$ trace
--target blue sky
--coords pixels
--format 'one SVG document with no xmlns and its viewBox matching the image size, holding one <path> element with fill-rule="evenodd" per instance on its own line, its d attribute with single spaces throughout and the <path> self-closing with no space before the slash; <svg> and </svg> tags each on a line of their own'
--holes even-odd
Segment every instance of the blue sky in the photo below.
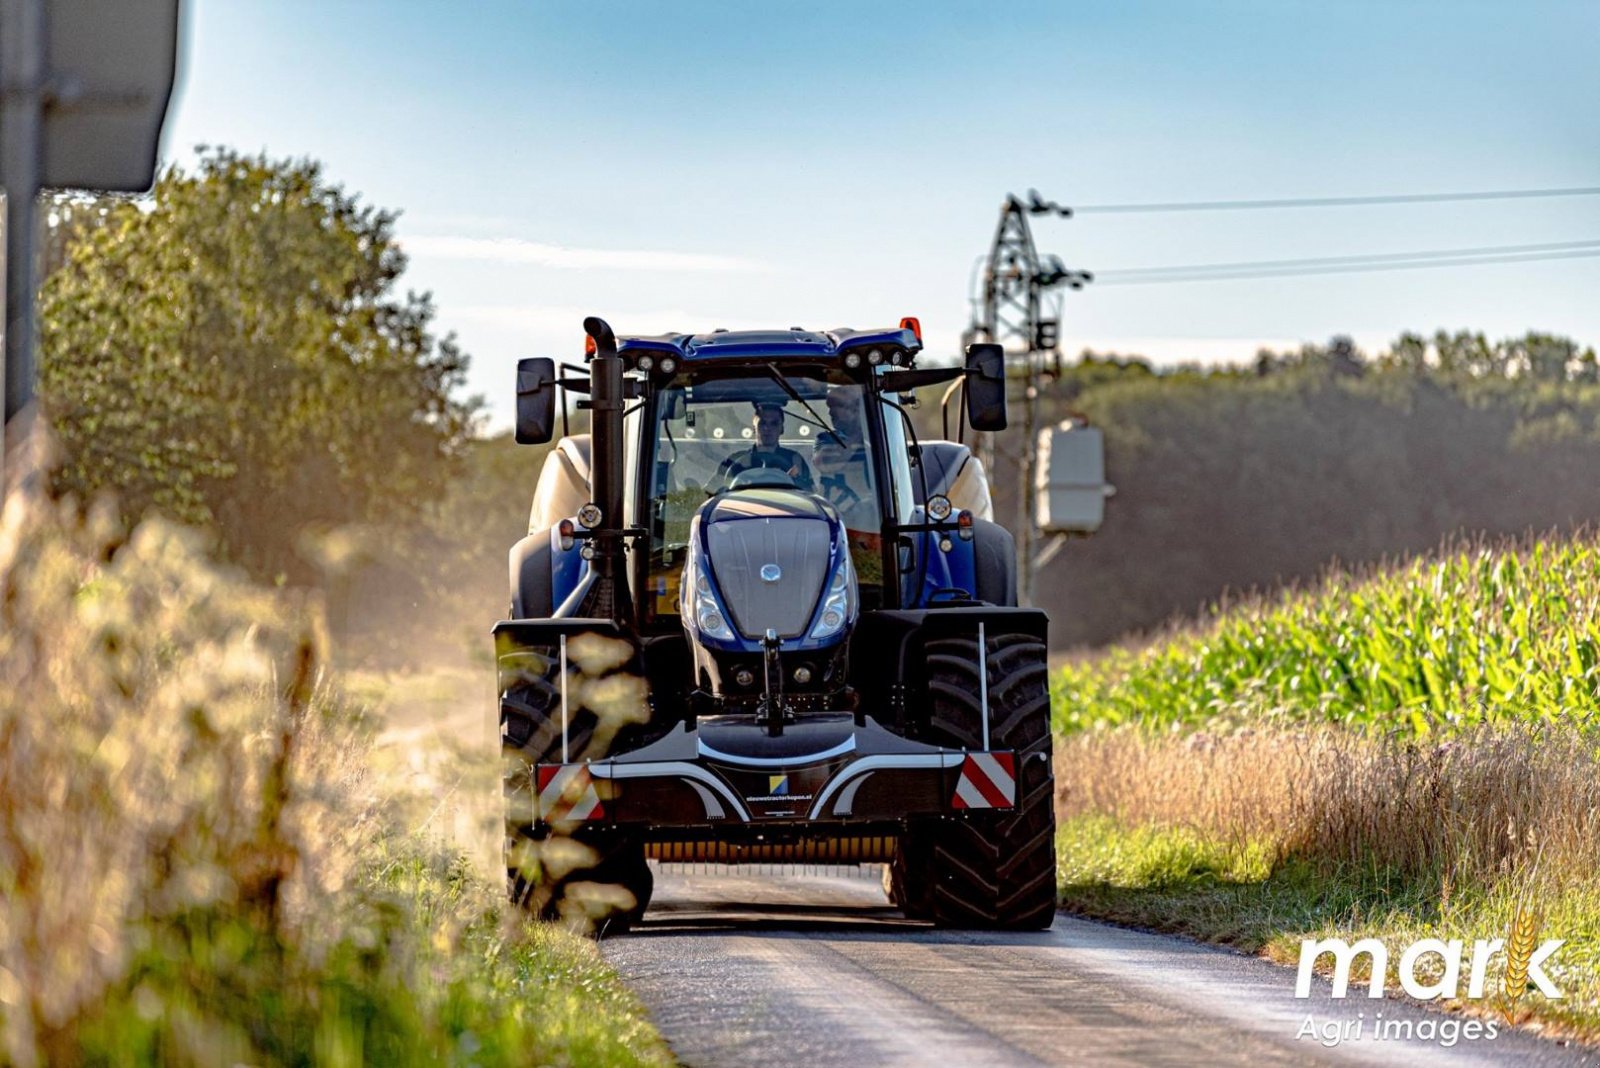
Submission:
<svg viewBox="0 0 1600 1068">
<path fill-rule="evenodd" d="M 582 314 L 601 313 L 623 332 L 753 326 L 860 326 L 920 315 L 931 347 L 953 352 L 966 317 L 971 263 L 987 247 L 1002 196 L 1035 187 L 1066 204 L 1600 186 L 1600 2 L 1292 2 L 997 4 L 462 2 L 411 0 L 188 0 L 183 76 L 165 137 L 167 158 L 184 160 L 200 142 L 323 160 L 330 176 L 377 205 L 404 210 L 399 232 L 413 255 L 408 284 L 435 293 L 442 328 L 455 330 L 474 359 L 471 385 L 505 421 L 515 358 L 580 352 Z M 1344 331 L 1373 346 L 1405 329 L 1468 328 L 1503 336 L 1539 327 L 1600 344 L 1600 258 L 1466 268 L 1157 286 L 1092 287 L 1068 298 L 1063 347 L 1141 351 L 1159 360 L 1248 358 L 1261 343 L 1286 346 Z M 1040 248 L 1091 269 L 1600 239 L 1600 197 L 1540 201 L 1182 215 L 1090 216 L 1037 223 Z"/>
</svg>

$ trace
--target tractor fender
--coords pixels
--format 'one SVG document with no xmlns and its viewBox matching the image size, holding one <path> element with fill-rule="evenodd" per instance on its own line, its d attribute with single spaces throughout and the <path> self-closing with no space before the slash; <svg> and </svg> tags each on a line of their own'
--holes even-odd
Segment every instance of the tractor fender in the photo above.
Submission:
<svg viewBox="0 0 1600 1068">
<path fill-rule="evenodd" d="M 557 607 L 564 603 L 579 586 L 588 568 L 576 549 L 562 550 L 558 544 L 558 531 L 555 526 L 532 533 L 518 541 L 509 552 L 509 570 L 512 619 L 546 619 L 553 616 Z"/>
<path fill-rule="evenodd" d="M 511 597 L 510 619 L 549 618 L 553 609 L 552 544 L 549 530 L 544 530 L 524 537 L 514 544 L 509 553 L 509 573 Z"/>
<path fill-rule="evenodd" d="M 1015 607 L 1018 603 L 1018 585 L 1014 537 L 1004 526 L 979 518 L 973 522 L 973 538 L 968 541 L 943 532 L 924 532 L 919 536 L 918 551 L 925 563 L 922 573 L 922 588 L 917 595 L 919 606 L 933 606 L 952 591 L 961 591 L 970 599 L 1001 607 Z M 947 551 L 939 545 L 943 539 L 949 539 L 950 547 Z"/>
<path fill-rule="evenodd" d="M 903 730 L 915 724 L 926 707 L 926 650 L 929 642 L 947 638 L 975 638 L 980 622 L 991 639 L 1003 634 L 1022 635 L 1047 643 L 1048 617 L 1041 609 L 969 604 L 917 609 L 886 609 L 862 613 L 852 637 L 851 682 L 861 696 L 862 707 L 883 711 L 882 721 Z"/>
</svg>

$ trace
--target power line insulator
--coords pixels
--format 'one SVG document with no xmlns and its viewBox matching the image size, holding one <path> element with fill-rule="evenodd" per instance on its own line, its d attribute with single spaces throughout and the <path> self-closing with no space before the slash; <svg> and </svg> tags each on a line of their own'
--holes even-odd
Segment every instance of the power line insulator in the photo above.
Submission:
<svg viewBox="0 0 1600 1068">
<path fill-rule="evenodd" d="M 1059 345 L 1059 320 L 1040 318 L 1035 325 L 1033 344 L 1033 349 L 1037 351 L 1050 352 L 1054 351 Z"/>
</svg>

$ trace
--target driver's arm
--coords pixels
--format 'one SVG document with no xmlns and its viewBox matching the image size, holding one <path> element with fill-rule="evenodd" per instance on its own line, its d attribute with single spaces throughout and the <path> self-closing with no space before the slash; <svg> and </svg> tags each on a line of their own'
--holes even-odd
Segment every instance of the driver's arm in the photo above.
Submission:
<svg viewBox="0 0 1600 1068">
<path fill-rule="evenodd" d="M 804 456 L 796 451 L 791 451 L 795 462 L 793 468 L 793 477 L 798 487 L 807 491 L 813 490 L 814 482 L 811 470 Z"/>
</svg>

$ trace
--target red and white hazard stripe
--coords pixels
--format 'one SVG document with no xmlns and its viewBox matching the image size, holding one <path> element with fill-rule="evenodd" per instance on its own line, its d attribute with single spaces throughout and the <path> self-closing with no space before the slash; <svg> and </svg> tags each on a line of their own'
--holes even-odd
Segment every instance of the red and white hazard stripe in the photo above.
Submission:
<svg viewBox="0 0 1600 1068">
<path fill-rule="evenodd" d="M 538 818 L 547 822 L 588 820 L 604 818 L 604 809 L 588 769 L 583 765 L 570 764 L 566 765 L 540 765 L 537 770 L 538 788 Z"/>
<path fill-rule="evenodd" d="M 962 763 L 952 803 L 954 809 L 979 809 L 1012 808 L 1015 804 L 1015 785 L 1014 754 L 1010 752 L 981 752 L 967 754 Z"/>
</svg>

